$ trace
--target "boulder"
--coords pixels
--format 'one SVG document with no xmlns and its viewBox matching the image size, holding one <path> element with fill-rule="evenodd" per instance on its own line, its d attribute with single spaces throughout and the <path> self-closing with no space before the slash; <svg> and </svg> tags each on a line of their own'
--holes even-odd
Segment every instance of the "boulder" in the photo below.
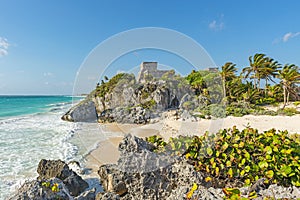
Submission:
<svg viewBox="0 0 300 200">
<path fill-rule="evenodd" d="M 37 180 L 27 181 L 17 190 L 17 192 L 7 199 L 12 200 L 17 200 L 15 199 L 22 200 L 51 200 L 55 199 L 68 200 L 72 199 L 72 198 L 69 193 L 68 190 L 64 184 L 60 179 L 55 178 L 45 181 Z M 51 186 L 55 185 L 53 184 L 57 184 L 58 188 L 58 190 L 56 191 L 52 191 Z M 42 183 L 45 183 L 48 182 L 49 186 Z"/>
<path fill-rule="evenodd" d="M 97 120 L 97 116 L 96 107 L 94 101 L 87 99 L 88 100 L 84 100 L 75 106 L 70 109 L 65 115 L 63 115 L 61 119 L 66 121 L 75 122 L 96 122 Z"/>
<path fill-rule="evenodd" d="M 39 163 L 37 171 L 39 175 L 38 180 L 40 180 L 49 179 L 54 177 L 58 178 L 63 181 L 63 182 L 69 190 L 71 195 L 73 196 L 77 196 L 81 193 L 88 187 L 88 183 L 81 178 L 76 172 L 72 171 L 66 163 L 60 160 L 48 160 L 42 159 Z"/>
<path fill-rule="evenodd" d="M 122 199 L 166 199 L 175 192 L 174 191 L 181 187 L 192 187 L 191 183 L 195 183 L 199 184 L 203 182 L 203 176 L 199 173 L 195 171 L 192 165 L 190 165 L 180 157 L 172 156 L 165 154 L 157 154 L 153 152 L 153 145 L 148 143 L 141 139 L 129 134 L 125 136 L 123 141 L 119 144 L 120 158 L 117 165 L 101 165 L 98 172 L 103 187 L 106 192 L 116 194 Z"/>
</svg>

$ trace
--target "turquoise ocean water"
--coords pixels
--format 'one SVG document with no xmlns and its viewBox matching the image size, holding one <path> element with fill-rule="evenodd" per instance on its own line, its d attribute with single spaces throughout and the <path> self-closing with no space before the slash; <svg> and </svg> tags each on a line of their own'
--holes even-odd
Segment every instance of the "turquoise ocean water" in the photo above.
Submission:
<svg viewBox="0 0 300 200">
<path fill-rule="evenodd" d="M 78 146 L 69 141 L 77 130 L 76 123 L 69 123 L 61 120 L 60 117 L 72 106 L 72 102 L 77 102 L 83 97 L 59 96 L 0 96 L 0 200 L 5 199 L 9 193 L 13 192 L 17 186 L 21 184 L 24 180 L 33 178 L 37 175 L 36 170 L 38 162 L 43 158 L 48 159 L 60 159 L 67 161 L 74 159 L 78 153 Z"/>
</svg>

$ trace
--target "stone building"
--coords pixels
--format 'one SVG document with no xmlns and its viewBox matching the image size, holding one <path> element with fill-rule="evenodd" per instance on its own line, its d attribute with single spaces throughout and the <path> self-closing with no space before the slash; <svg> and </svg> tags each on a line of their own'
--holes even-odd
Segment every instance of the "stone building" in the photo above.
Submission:
<svg viewBox="0 0 300 200">
<path fill-rule="evenodd" d="M 158 70 L 157 67 L 158 63 L 156 62 L 142 62 L 140 66 L 140 70 L 138 76 L 137 81 L 141 83 L 146 82 L 147 78 L 156 78 L 158 79 L 162 77 L 164 73 L 171 71 L 169 70 Z"/>
</svg>

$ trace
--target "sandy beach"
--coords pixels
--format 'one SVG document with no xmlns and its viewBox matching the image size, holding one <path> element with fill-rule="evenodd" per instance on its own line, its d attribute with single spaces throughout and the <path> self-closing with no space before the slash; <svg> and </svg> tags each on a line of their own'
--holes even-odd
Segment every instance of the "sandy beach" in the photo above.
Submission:
<svg viewBox="0 0 300 200">
<path fill-rule="evenodd" d="M 167 140 L 171 137 L 175 137 L 179 135 L 200 135 L 207 131 L 212 132 L 216 132 L 220 129 L 233 127 L 235 125 L 238 129 L 242 129 L 248 126 L 258 129 L 261 132 L 274 128 L 277 130 L 287 130 L 291 133 L 300 133 L 300 115 L 288 116 L 258 116 L 248 115 L 241 117 L 236 117 L 230 116 L 223 119 L 217 119 L 213 120 L 203 119 L 197 122 L 189 122 L 171 119 L 162 120 L 158 123 L 142 125 L 128 124 L 119 124 L 113 123 L 104 125 L 106 132 L 122 133 L 121 136 L 108 138 L 108 139 L 99 143 L 98 147 L 87 156 L 85 165 L 92 170 L 92 174 L 96 174 L 100 164 L 116 163 L 119 156 L 118 147 L 119 142 L 123 139 L 122 134 L 124 135 L 130 133 L 136 136 L 144 138 L 153 135 L 159 135 Z"/>
</svg>

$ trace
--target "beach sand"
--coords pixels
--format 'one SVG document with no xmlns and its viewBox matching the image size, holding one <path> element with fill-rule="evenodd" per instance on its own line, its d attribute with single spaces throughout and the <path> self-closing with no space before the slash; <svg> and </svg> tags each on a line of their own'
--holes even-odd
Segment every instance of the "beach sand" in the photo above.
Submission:
<svg viewBox="0 0 300 200">
<path fill-rule="evenodd" d="M 242 117 L 234 117 L 230 116 L 223 119 L 210 120 L 206 119 L 202 119 L 197 122 L 190 122 L 168 119 L 162 120 L 158 123 L 142 125 L 126 124 L 105 124 L 104 126 L 107 132 L 116 132 L 125 134 L 130 133 L 136 136 L 144 138 L 153 135 L 159 135 L 167 140 L 171 137 L 175 137 L 179 135 L 200 135 L 207 131 L 214 133 L 223 128 L 231 128 L 235 125 L 238 129 L 242 129 L 248 126 L 258 129 L 261 132 L 274 128 L 277 130 L 287 130 L 291 133 L 300 133 L 300 115 L 288 116 L 259 116 L 247 115 Z M 113 137 L 99 143 L 98 147 L 87 156 L 85 165 L 92 170 L 92 173 L 96 173 L 101 164 L 116 163 L 119 157 L 118 146 L 123 137 L 120 137 Z"/>
</svg>

